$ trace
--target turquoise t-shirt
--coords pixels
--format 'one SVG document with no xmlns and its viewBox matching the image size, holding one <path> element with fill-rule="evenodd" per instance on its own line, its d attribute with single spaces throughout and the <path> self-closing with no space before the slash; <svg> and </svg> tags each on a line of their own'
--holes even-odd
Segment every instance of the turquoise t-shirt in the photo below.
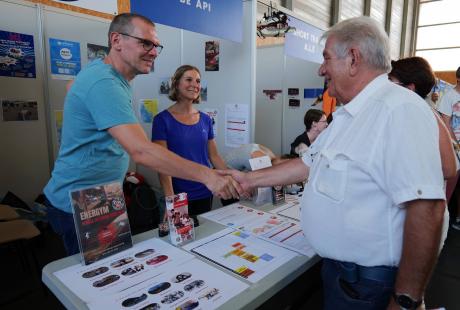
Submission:
<svg viewBox="0 0 460 310">
<path fill-rule="evenodd" d="M 129 165 L 129 156 L 119 143 L 109 134 L 108 129 L 121 124 L 130 124 L 138 122 L 132 107 L 132 92 L 129 83 L 110 65 L 104 63 L 100 60 L 95 60 L 78 74 L 65 100 L 60 150 L 50 180 L 43 191 L 53 206 L 66 212 L 72 213 L 69 193 L 74 190 L 115 181 L 122 182 Z"/>
</svg>

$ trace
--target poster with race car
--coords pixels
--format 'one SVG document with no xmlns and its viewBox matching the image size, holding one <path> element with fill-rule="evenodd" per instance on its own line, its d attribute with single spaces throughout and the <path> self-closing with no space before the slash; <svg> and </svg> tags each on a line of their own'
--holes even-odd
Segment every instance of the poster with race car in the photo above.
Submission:
<svg viewBox="0 0 460 310">
<path fill-rule="evenodd" d="M 36 78 L 35 57 L 33 36 L 25 34 L 5 31 L 0 31 L 0 76 L 24 78 Z"/>
<path fill-rule="evenodd" d="M 75 225 L 83 263 L 87 265 L 106 257 L 120 252 L 132 246 L 131 233 L 121 182 L 114 182 L 112 183 L 76 190 L 70 193 Z"/>
</svg>

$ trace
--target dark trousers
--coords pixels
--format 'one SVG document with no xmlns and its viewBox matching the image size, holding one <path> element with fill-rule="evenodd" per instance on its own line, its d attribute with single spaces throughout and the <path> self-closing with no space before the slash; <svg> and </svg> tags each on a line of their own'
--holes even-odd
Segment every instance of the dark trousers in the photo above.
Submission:
<svg viewBox="0 0 460 310">
<path fill-rule="evenodd" d="M 73 214 L 65 212 L 61 210 L 56 208 L 46 199 L 45 199 L 44 203 L 47 207 L 47 214 L 48 220 L 51 226 L 55 233 L 59 235 L 63 241 L 66 251 L 69 256 L 80 252 L 74 224 Z"/>
<path fill-rule="evenodd" d="M 199 222 L 197 216 L 197 215 L 208 212 L 211 210 L 212 206 L 213 196 L 210 196 L 210 197 L 202 199 L 189 201 L 188 204 L 188 208 L 190 217 L 194 220 L 194 226 L 197 227 L 199 226 Z"/>
<path fill-rule="evenodd" d="M 322 275 L 324 294 L 324 310 L 373 310 L 386 309 L 391 297 L 397 272 L 397 268 L 381 266 L 370 268 L 348 263 L 343 263 L 333 260 L 327 259 L 323 259 Z M 350 266 L 357 269 L 350 273 L 346 268 Z M 366 278 L 367 273 L 371 279 Z M 360 268 L 361 268 L 363 275 L 361 275 Z M 377 272 L 372 272 L 378 268 Z"/>
</svg>

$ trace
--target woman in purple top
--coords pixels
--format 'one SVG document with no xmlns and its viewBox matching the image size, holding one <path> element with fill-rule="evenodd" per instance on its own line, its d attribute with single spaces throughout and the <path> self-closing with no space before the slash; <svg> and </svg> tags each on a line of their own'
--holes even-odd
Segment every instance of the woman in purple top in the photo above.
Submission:
<svg viewBox="0 0 460 310">
<path fill-rule="evenodd" d="M 193 105 L 200 102 L 201 80 L 199 71 L 195 66 L 183 65 L 177 69 L 171 80 L 171 87 L 169 98 L 175 102 L 172 106 L 157 115 L 154 119 L 152 129 L 152 141 L 165 147 L 182 157 L 209 167 L 213 166 L 217 169 L 227 169 L 226 164 L 218 153 L 212 126 L 212 121 L 209 116 L 197 110 Z M 212 206 L 212 194 L 202 183 L 171 177 L 167 175 L 159 174 L 160 180 L 165 196 L 186 192 L 188 196 L 189 206 L 189 212 L 198 226 L 196 215 L 210 211 Z"/>
</svg>

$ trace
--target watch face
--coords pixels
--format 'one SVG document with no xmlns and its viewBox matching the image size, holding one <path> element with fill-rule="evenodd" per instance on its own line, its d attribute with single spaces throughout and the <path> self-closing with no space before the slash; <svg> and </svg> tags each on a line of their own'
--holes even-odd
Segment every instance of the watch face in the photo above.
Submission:
<svg viewBox="0 0 460 310">
<path fill-rule="evenodd" d="M 411 299 L 409 296 L 405 295 L 398 295 L 396 300 L 397 304 L 406 309 L 415 309 L 417 306 L 417 302 Z"/>
</svg>

